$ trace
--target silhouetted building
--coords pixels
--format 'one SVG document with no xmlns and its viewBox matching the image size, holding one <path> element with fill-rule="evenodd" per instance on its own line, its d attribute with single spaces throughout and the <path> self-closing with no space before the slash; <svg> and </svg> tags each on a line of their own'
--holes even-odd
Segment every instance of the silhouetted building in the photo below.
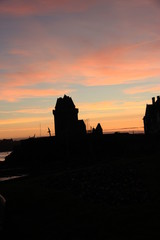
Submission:
<svg viewBox="0 0 160 240">
<path fill-rule="evenodd" d="M 85 135 L 86 133 L 86 126 L 83 120 L 78 120 L 78 135 Z"/>
<path fill-rule="evenodd" d="M 96 127 L 97 128 L 93 128 L 93 134 L 98 135 L 102 135 L 103 134 L 103 130 L 99 122 Z"/>
<path fill-rule="evenodd" d="M 96 132 L 97 134 L 102 135 L 103 134 L 103 130 L 100 124 L 101 123 L 98 123 L 96 128 Z"/>
<path fill-rule="evenodd" d="M 71 97 L 64 95 L 64 97 L 62 98 L 58 98 L 56 103 L 55 110 L 53 110 L 54 119 L 55 127 L 55 133 L 56 137 L 60 138 L 69 137 L 86 134 L 86 128 L 85 124 L 83 120 L 78 120 L 78 110 L 75 106 Z"/>
<path fill-rule="evenodd" d="M 146 106 L 146 110 L 145 115 L 143 119 L 144 123 L 144 130 L 145 134 L 160 134 L 160 96 L 157 96 L 157 100 L 155 102 L 155 97 L 152 98 L 152 104 L 147 104 Z"/>
</svg>

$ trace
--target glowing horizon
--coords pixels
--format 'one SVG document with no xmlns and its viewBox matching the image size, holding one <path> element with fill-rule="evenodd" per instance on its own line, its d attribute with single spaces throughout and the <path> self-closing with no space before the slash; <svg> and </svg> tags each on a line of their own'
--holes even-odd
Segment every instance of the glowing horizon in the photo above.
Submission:
<svg viewBox="0 0 160 240">
<path fill-rule="evenodd" d="M 47 130 L 49 126 L 54 135 L 54 119 L 52 113 L 58 97 L 63 97 L 64 93 L 71 97 L 79 111 L 79 119 L 85 119 L 88 128 L 96 126 L 100 122 L 104 131 L 143 131 L 143 120 L 146 104 L 151 102 L 151 97 L 160 95 L 160 42 L 159 27 L 160 19 L 159 10 L 160 6 L 157 0 L 145 0 L 128 2 L 124 0 L 107 0 L 61 0 L 49 1 L 37 0 L 33 1 L 29 0 L 0 1 L 0 27 L 1 31 L 0 48 L 0 139 L 25 137 L 34 136 L 48 136 Z"/>
</svg>

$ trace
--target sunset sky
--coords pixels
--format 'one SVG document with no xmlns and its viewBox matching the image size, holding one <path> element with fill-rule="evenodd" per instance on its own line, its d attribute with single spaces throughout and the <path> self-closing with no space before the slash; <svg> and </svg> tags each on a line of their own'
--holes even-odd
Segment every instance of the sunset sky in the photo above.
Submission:
<svg viewBox="0 0 160 240">
<path fill-rule="evenodd" d="M 99 121 L 105 131 L 136 131 L 143 130 L 143 119 L 146 104 L 151 102 L 151 98 L 160 94 L 160 0 L 135 0 L 131 1 L 125 0 L 0 0 L 0 139 L 7 138 L 17 138 L 33 136 L 48 136 L 47 130 L 49 126 L 54 135 L 54 119 L 52 113 L 57 99 L 65 94 L 71 97 L 79 111 L 79 119 L 84 119 L 88 129 L 96 126 Z"/>
</svg>

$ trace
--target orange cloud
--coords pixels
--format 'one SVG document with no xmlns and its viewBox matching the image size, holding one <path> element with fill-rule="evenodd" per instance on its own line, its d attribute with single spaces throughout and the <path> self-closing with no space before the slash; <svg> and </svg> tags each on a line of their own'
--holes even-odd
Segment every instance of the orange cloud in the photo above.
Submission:
<svg viewBox="0 0 160 240">
<path fill-rule="evenodd" d="M 53 127 L 54 125 L 52 117 L 44 117 L 40 116 L 42 117 L 15 118 L 4 120 L 0 119 L 0 137 L 1 139 L 6 138 L 11 138 L 9 137 L 16 138 L 27 138 L 31 136 L 31 137 L 35 135 L 36 137 L 43 136 L 48 136 L 48 127 L 50 127 L 52 135 L 54 134 L 54 130 Z"/>
<path fill-rule="evenodd" d="M 44 90 L 38 89 L 29 89 L 11 88 L 6 88 L 2 90 L 1 89 L 0 100 L 11 101 L 9 102 L 15 101 L 22 98 L 33 98 L 40 97 L 57 96 L 65 94 L 67 94 L 72 91 L 68 89 L 63 90 L 59 90 L 45 89 Z"/>
<path fill-rule="evenodd" d="M 140 116 L 132 116 L 132 119 L 131 117 L 128 119 L 120 119 L 117 121 L 114 117 L 113 119 L 108 121 L 109 120 L 103 121 L 103 122 L 104 128 L 103 126 L 104 132 L 117 132 L 115 131 L 122 132 L 144 132 L 143 122 L 142 121 L 139 117 Z"/>
<path fill-rule="evenodd" d="M 48 108 L 44 108 L 36 107 L 38 108 L 29 107 L 27 108 L 25 108 L 16 110 L 12 110 L 8 111 L 0 110 L 0 114 L 15 114 L 19 113 L 22 114 L 20 113 L 25 114 L 31 114 L 35 115 L 40 114 L 45 114 L 52 113 L 53 107 Z"/>
<path fill-rule="evenodd" d="M 86 123 L 88 130 L 91 127 L 95 127 L 100 122 L 103 128 L 104 132 L 111 132 L 120 131 L 124 132 L 129 131 L 143 131 L 143 123 L 142 119 L 145 106 L 145 102 L 130 102 L 102 101 L 104 102 L 84 103 L 76 103 L 76 107 L 78 107 L 80 111 L 79 114 L 79 119 L 84 119 Z M 45 110 L 41 109 L 37 109 L 31 108 L 29 109 L 16 110 L 15 113 L 22 113 L 20 114 L 26 113 L 31 114 L 35 111 L 36 113 L 32 116 L 25 118 L 19 117 L 7 119 L 6 120 L 0 119 L 0 134 L 1 138 L 10 136 L 14 137 L 27 137 L 32 136 L 36 133 L 36 136 L 40 136 L 40 130 L 43 137 L 44 136 L 48 135 L 47 128 L 50 127 L 53 135 L 54 133 L 54 125 L 53 116 L 50 108 Z M 42 115 L 46 111 L 46 116 Z M 36 115 L 37 114 L 42 114 L 40 116 Z"/>
<path fill-rule="evenodd" d="M 94 116 L 93 118 L 86 118 L 85 120 L 88 130 L 91 128 L 96 127 L 97 125 L 97 123 L 101 123 L 101 125 L 103 129 L 104 132 L 117 132 L 115 131 L 124 132 L 135 132 L 139 131 L 143 132 L 144 129 L 143 124 L 142 115 L 140 114 L 133 114 L 129 115 L 121 114 L 116 114 L 118 115 L 108 116 L 97 116 L 99 117 Z"/>
<path fill-rule="evenodd" d="M 0 125 L 7 125 L 22 124 L 26 123 L 39 122 L 44 121 L 50 119 L 47 117 L 33 117 L 29 118 L 17 118 L 13 119 L 15 118 L 11 119 L 0 119 Z"/>
<path fill-rule="evenodd" d="M 153 93 L 160 92 L 160 85 L 152 86 L 148 86 L 150 85 L 146 86 L 148 85 L 144 86 L 143 86 L 131 88 L 125 90 L 123 91 L 127 94 L 131 94 L 144 93 L 149 92 Z"/>
<path fill-rule="evenodd" d="M 109 128 L 118 128 L 122 127 L 124 128 L 127 121 L 127 126 L 129 126 L 128 122 L 131 122 L 130 126 L 138 127 L 142 125 L 142 120 L 145 110 L 145 101 L 130 102 L 114 101 L 102 101 L 104 102 L 86 103 L 77 103 L 76 105 L 79 109 L 80 110 L 79 114 L 79 118 L 83 119 L 87 119 L 95 126 L 96 122 L 98 121 L 102 122 L 104 128 L 108 129 L 108 125 L 109 123 Z M 134 124 L 134 122 L 135 118 L 136 120 Z"/>
<path fill-rule="evenodd" d="M 51 108 L 44 108 L 46 109 L 40 108 L 30 108 L 22 109 L 14 111 L 14 113 L 30 114 L 36 115 L 37 114 L 43 114 L 52 113 L 53 107 Z"/>
<path fill-rule="evenodd" d="M 139 131 L 143 132 L 143 116 L 145 109 L 145 104 L 147 104 L 143 101 L 135 102 L 131 102 L 130 102 L 109 101 L 105 102 L 85 103 L 87 104 L 81 103 L 76 104 L 78 108 L 80 105 L 80 110 L 79 117 L 85 120 L 88 129 L 90 129 L 90 127 L 96 127 L 99 122 L 101 123 L 104 132 L 113 132 L 117 131 L 124 132 L 132 131 L 130 132 L 136 131 L 134 132 Z"/>
</svg>

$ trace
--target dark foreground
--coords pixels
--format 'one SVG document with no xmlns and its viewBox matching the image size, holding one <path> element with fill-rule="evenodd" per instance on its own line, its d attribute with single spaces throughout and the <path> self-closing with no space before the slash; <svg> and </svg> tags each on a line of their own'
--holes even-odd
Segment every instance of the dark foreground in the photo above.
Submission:
<svg viewBox="0 0 160 240">
<path fill-rule="evenodd" d="M 54 240 L 73 239 L 75 240 L 96 239 L 158 239 L 160 235 L 160 160 L 159 150 L 150 149 L 147 153 L 143 151 L 139 151 L 135 144 L 133 153 L 116 151 L 109 154 L 100 153 L 97 149 L 90 160 L 84 156 L 79 159 L 78 155 L 72 155 L 72 160 L 63 162 L 60 160 L 60 164 L 50 161 L 45 165 L 38 166 L 35 172 L 35 164 L 32 170 L 28 167 L 29 175 L 30 176 L 0 183 L 0 192 L 7 200 L 4 228 L 1 233 L 2 239 L 9 239 L 10 237 L 18 239 L 56 239 Z"/>
</svg>

